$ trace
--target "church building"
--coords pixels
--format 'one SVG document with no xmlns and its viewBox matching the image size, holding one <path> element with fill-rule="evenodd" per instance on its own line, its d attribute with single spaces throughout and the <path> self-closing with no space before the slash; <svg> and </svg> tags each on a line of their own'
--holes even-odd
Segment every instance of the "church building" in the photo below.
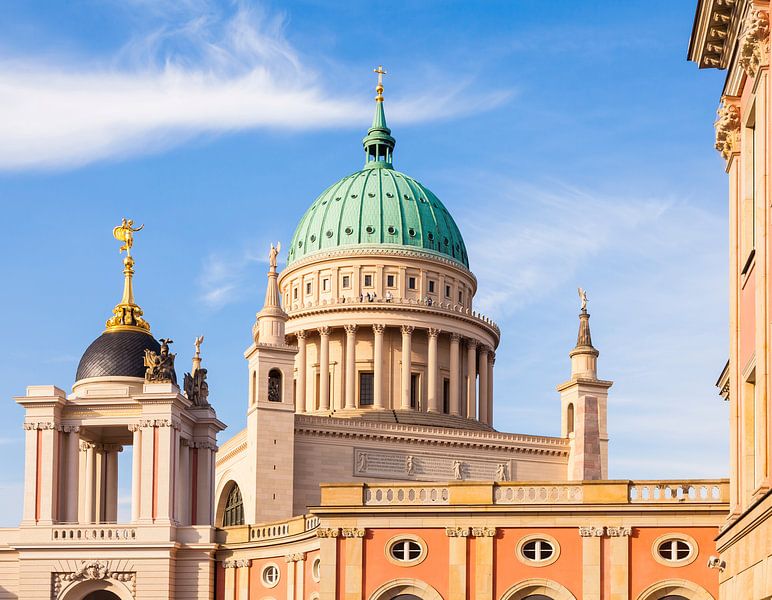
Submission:
<svg viewBox="0 0 772 600">
<path fill-rule="evenodd" d="M 424 184 L 394 168 L 396 140 L 386 122 L 382 68 L 378 68 L 374 119 L 363 141 L 364 167 L 326 187 L 301 218 L 287 247 L 271 246 L 264 303 L 251 327 L 252 342 L 244 353 L 249 390 L 246 398 L 224 398 L 209 392 L 199 337 L 190 372 L 178 378 L 171 338 L 156 339 L 133 293 L 134 259 L 130 254 L 139 228 L 126 218 L 113 232 L 123 251 L 124 292 L 104 330 L 84 352 L 69 392 L 52 385 L 32 385 L 16 401 L 25 408 L 25 514 L 18 528 L 0 531 L 0 599 L 87 600 L 189 598 L 239 600 L 716 600 L 720 578 L 714 540 L 730 509 L 729 482 L 722 480 L 609 480 L 607 410 L 612 382 L 599 377 L 599 352 L 592 340 L 586 294 L 580 289 L 577 343 L 567 350 L 567 380 L 557 385 L 561 436 L 500 432 L 493 427 L 496 402 L 521 402 L 514 390 L 494 386 L 495 352 L 502 334 L 495 322 L 475 309 L 477 283 L 462 235 L 448 208 Z M 117 522 L 117 453 L 131 445 L 132 518 Z M 246 426 L 223 440 L 215 409 L 225 402 L 243 405 Z M 287 259 L 279 273 L 279 255 Z"/>
</svg>

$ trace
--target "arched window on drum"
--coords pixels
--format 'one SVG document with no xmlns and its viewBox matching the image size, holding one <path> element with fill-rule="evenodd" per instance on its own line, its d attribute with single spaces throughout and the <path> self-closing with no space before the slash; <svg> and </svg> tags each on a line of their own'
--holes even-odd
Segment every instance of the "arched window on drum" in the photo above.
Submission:
<svg viewBox="0 0 772 600">
<path fill-rule="evenodd" d="M 282 402 L 282 373 L 277 369 L 270 369 L 268 376 L 268 401 L 275 402 Z"/>
<path fill-rule="evenodd" d="M 228 495 L 223 515 L 223 527 L 228 527 L 244 525 L 244 520 L 243 499 L 239 487 L 234 483 Z"/>
</svg>

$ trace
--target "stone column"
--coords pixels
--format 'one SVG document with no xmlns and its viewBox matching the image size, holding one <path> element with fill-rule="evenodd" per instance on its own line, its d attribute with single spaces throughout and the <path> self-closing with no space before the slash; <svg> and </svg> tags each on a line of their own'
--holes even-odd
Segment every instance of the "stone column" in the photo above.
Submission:
<svg viewBox="0 0 772 600">
<path fill-rule="evenodd" d="M 488 407 L 488 423 L 492 428 L 493 424 L 493 408 L 494 394 L 493 390 L 494 378 L 494 374 L 495 352 L 491 351 L 490 350 L 488 362 L 488 397 L 487 401 Z"/>
<path fill-rule="evenodd" d="M 189 440 L 182 438 L 179 441 L 179 468 L 177 490 L 177 520 L 180 525 L 186 526 L 190 524 L 190 496 L 192 488 L 190 474 L 190 465 Z"/>
<path fill-rule="evenodd" d="M 468 568 L 467 561 L 467 539 L 470 533 L 469 528 L 463 527 L 446 527 L 446 534 L 449 538 L 448 592 L 448 600 L 466 600 L 467 582 L 467 572 Z"/>
<path fill-rule="evenodd" d="M 328 411 L 330 407 L 329 378 L 329 338 L 332 328 L 328 326 L 324 326 L 317 329 L 320 335 L 319 370 L 319 401 L 320 403 L 319 410 L 324 411 Z"/>
<path fill-rule="evenodd" d="M 454 415 L 463 415 L 461 404 L 460 385 L 460 335 L 456 333 L 452 333 L 450 337 L 450 379 L 449 383 L 450 389 L 450 413 Z"/>
<path fill-rule="evenodd" d="M 142 448 L 141 457 L 140 476 L 143 481 L 140 487 L 140 520 L 149 523 L 154 519 L 154 509 L 155 503 L 153 495 L 153 482 L 155 471 L 154 459 L 156 439 L 156 428 L 153 420 L 144 420 L 140 422 L 142 439 L 141 442 Z"/>
<path fill-rule="evenodd" d="M 590 527 L 580 527 L 579 532 L 582 539 L 582 596 L 583 600 L 600 600 L 601 596 L 601 539 L 604 533 L 604 527 L 588 526 Z"/>
<path fill-rule="evenodd" d="M 413 326 L 404 325 L 401 327 L 402 337 L 402 356 L 401 385 L 401 409 L 408 410 L 411 408 L 410 403 L 411 381 L 411 347 Z"/>
<path fill-rule="evenodd" d="M 373 361 L 374 377 L 374 388 L 373 392 L 374 396 L 374 408 L 379 409 L 384 408 L 383 397 L 383 342 L 385 325 L 379 324 L 373 325 L 374 337 L 374 357 Z"/>
<path fill-rule="evenodd" d="M 140 517 L 141 487 L 141 472 L 142 450 L 141 446 L 142 436 L 141 429 L 138 424 L 131 424 L 128 429 L 133 433 L 132 456 L 132 483 L 131 518 L 132 522 L 137 522 Z"/>
<path fill-rule="evenodd" d="M 323 528 L 319 527 L 316 531 L 319 538 L 320 558 L 320 600 L 338 600 L 337 595 L 337 572 L 338 568 L 337 561 L 338 550 L 337 548 L 339 528 Z"/>
<path fill-rule="evenodd" d="M 118 453 L 123 451 L 123 446 L 116 444 L 104 445 L 105 459 L 105 469 L 106 473 L 105 482 L 105 503 L 104 522 L 113 523 L 117 522 L 118 484 Z"/>
<path fill-rule="evenodd" d="M 34 524 L 37 518 L 38 471 L 39 466 L 38 463 L 39 458 L 38 445 L 38 433 L 37 429 L 33 428 L 33 424 L 24 423 L 25 435 L 25 482 L 24 486 L 25 492 L 23 502 L 23 521 Z"/>
<path fill-rule="evenodd" d="M 303 553 L 302 559 L 297 562 L 297 585 L 296 596 L 298 600 L 305 600 L 305 569 L 306 555 L 307 554 Z"/>
<path fill-rule="evenodd" d="M 467 418 L 476 419 L 476 391 L 477 351 L 477 341 L 468 338 L 467 343 L 467 399 L 466 414 Z"/>
<path fill-rule="evenodd" d="M 434 328 L 428 328 L 428 352 L 427 403 L 429 412 L 442 412 L 441 401 L 438 392 L 438 338 L 440 333 L 440 329 Z"/>
<path fill-rule="evenodd" d="M 213 521 L 212 508 L 212 499 L 213 493 L 212 486 L 213 482 L 212 471 L 214 467 L 213 455 L 216 448 L 213 443 L 207 441 L 195 442 L 198 452 L 197 465 L 198 473 L 194 474 L 197 478 L 197 490 L 195 524 L 200 525 L 211 525 Z"/>
<path fill-rule="evenodd" d="M 286 581 L 286 596 L 287 600 L 295 600 L 296 569 L 296 558 L 292 555 L 285 556 L 285 561 L 287 566 Z"/>
<path fill-rule="evenodd" d="M 86 454 L 84 479 L 85 483 L 84 504 L 84 523 L 92 523 L 94 519 L 95 481 L 95 445 L 88 442 L 83 442 L 81 448 Z"/>
<path fill-rule="evenodd" d="M 489 350 L 487 346 L 481 344 L 479 355 L 479 394 L 478 398 L 479 408 L 479 421 L 487 424 L 489 419 L 488 414 L 488 354 Z"/>
<path fill-rule="evenodd" d="M 472 533 L 475 539 L 475 567 L 474 596 L 475 600 L 493 600 L 493 543 L 496 533 L 496 527 L 476 527 L 472 529 Z"/>
<path fill-rule="evenodd" d="M 67 430 L 66 485 L 61 488 L 65 496 L 65 508 L 66 506 L 65 520 L 69 523 L 77 523 L 78 517 L 79 477 L 79 453 L 80 439 L 78 426 L 70 426 Z"/>
<path fill-rule="evenodd" d="M 365 529 L 353 527 L 354 528 L 342 528 L 341 533 L 342 537 L 345 538 L 345 572 L 343 600 L 362 600 L 362 589 L 364 565 L 363 564 L 363 540 L 365 533 Z"/>
<path fill-rule="evenodd" d="M 345 409 L 356 409 L 356 367 L 356 332 L 357 326 L 354 324 L 348 324 L 344 326 L 346 334 L 345 379 Z"/>
<path fill-rule="evenodd" d="M 313 398 L 308 398 L 306 394 L 307 366 L 307 362 L 306 343 L 307 335 L 304 330 L 296 332 L 298 348 L 297 361 L 296 404 L 296 412 L 300 413 L 313 411 Z"/>
</svg>

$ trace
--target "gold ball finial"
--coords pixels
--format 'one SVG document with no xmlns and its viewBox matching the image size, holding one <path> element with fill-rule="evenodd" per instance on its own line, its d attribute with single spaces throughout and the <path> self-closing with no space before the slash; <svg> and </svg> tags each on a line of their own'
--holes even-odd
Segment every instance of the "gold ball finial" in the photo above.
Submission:
<svg viewBox="0 0 772 600">
<path fill-rule="evenodd" d="M 372 71 L 378 74 L 378 79 L 376 89 L 377 94 L 375 100 L 378 102 L 383 102 L 384 99 L 383 94 L 384 89 L 383 84 L 383 75 L 387 74 L 387 72 L 382 65 L 380 65 Z"/>
</svg>

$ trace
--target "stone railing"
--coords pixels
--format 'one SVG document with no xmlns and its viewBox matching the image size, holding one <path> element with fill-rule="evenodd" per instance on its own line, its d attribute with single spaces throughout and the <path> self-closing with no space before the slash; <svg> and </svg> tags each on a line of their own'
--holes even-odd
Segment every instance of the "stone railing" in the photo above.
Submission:
<svg viewBox="0 0 772 600">
<path fill-rule="evenodd" d="M 52 540 L 64 542 L 128 542 L 136 540 L 136 528 L 130 526 L 94 524 L 96 525 L 80 525 L 54 526 L 52 529 Z"/>
<path fill-rule="evenodd" d="M 447 487 L 427 485 L 391 486 L 381 486 L 376 485 L 368 485 L 364 492 L 364 505 L 409 505 L 413 504 L 428 505 L 449 505 L 449 492 Z"/>
<path fill-rule="evenodd" d="M 410 298 L 395 298 L 388 300 L 381 298 L 372 300 L 340 297 L 342 298 L 324 299 L 314 302 L 293 302 L 285 308 L 290 316 L 297 316 L 309 311 L 331 308 L 357 310 L 355 309 L 370 308 L 384 309 L 391 308 L 411 308 L 440 313 L 451 313 L 486 325 L 500 335 L 500 330 L 497 324 L 488 317 L 467 307 L 449 302 L 430 301 Z"/>
<path fill-rule="evenodd" d="M 220 530 L 218 535 L 220 543 L 235 543 L 258 542 L 277 540 L 313 531 L 319 526 L 319 517 L 312 515 L 305 515 L 281 521 L 252 525 L 247 525 L 230 527 Z"/>
<path fill-rule="evenodd" d="M 610 481 L 545 482 L 491 482 L 455 481 L 442 484 L 425 483 L 321 484 L 321 506 L 441 506 L 529 505 L 656 504 L 668 503 L 705 504 L 726 504 L 728 500 L 728 480 L 639 481 Z"/>
<path fill-rule="evenodd" d="M 665 503 L 692 502 L 715 503 L 728 502 L 728 483 L 720 480 L 675 480 L 673 481 L 650 481 L 630 482 L 628 498 L 631 503 Z"/>
</svg>

